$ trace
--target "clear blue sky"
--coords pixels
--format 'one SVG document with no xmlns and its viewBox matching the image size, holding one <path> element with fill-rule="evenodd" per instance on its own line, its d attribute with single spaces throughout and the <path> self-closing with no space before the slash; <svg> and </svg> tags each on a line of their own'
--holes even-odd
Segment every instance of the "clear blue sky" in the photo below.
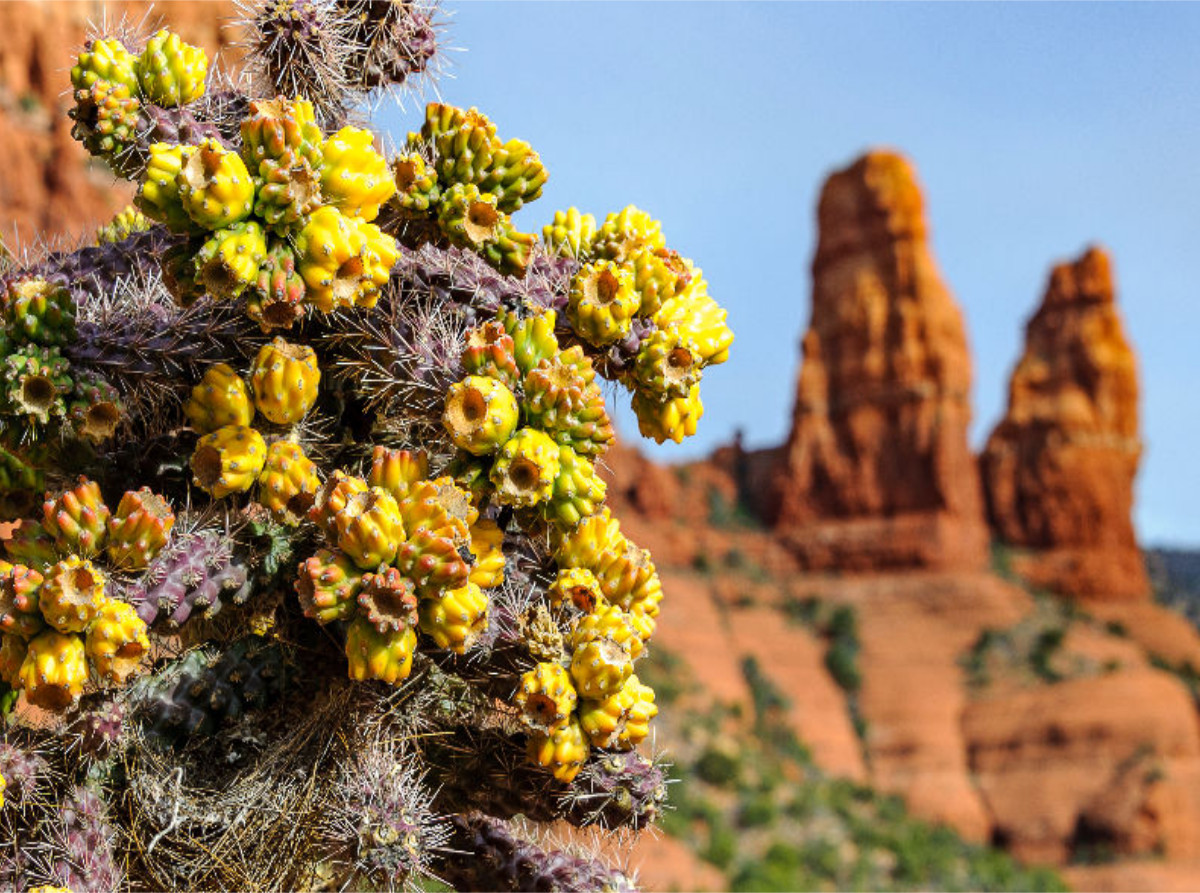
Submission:
<svg viewBox="0 0 1200 893">
<path fill-rule="evenodd" d="M 497 122 L 501 137 L 522 136 L 537 148 L 552 174 L 543 198 L 520 213 L 526 229 L 539 228 L 557 208 L 574 205 L 599 216 L 633 202 L 662 218 L 669 243 L 701 266 L 738 336 L 730 363 L 706 372 L 703 389 L 706 412 L 697 437 L 650 452 L 665 460 L 702 455 L 743 426 L 752 445 L 777 444 L 788 429 L 800 334 L 808 319 L 816 195 L 825 176 L 871 146 L 895 146 L 915 161 L 925 191 L 936 257 L 966 316 L 975 358 L 973 443 L 978 446 L 1003 410 L 1007 378 L 1020 349 L 1023 323 L 1040 297 L 1050 265 L 1099 240 L 1114 253 L 1122 309 L 1141 364 L 1145 450 L 1135 517 L 1145 542 L 1200 545 L 1200 342 L 1200 4 L 1033 4 L 467 3 L 450 5 L 449 43 L 461 48 L 439 90 L 446 101 L 479 107 Z M 380 123 L 400 135 L 420 122 L 416 103 L 406 115 L 385 112 Z"/>
</svg>

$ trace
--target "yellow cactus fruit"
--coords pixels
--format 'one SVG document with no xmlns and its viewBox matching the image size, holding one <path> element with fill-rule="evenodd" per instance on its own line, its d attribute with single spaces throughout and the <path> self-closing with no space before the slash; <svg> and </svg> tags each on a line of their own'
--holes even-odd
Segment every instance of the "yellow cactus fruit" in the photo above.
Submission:
<svg viewBox="0 0 1200 893">
<path fill-rule="evenodd" d="M 198 274 L 198 281 L 210 296 L 221 299 L 235 299 L 256 282 L 260 268 L 267 255 L 267 241 L 263 228 L 255 220 L 243 220 L 216 231 L 204 243 L 194 257 L 194 266 Z"/>
<path fill-rule="evenodd" d="M 374 225 L 347 217 L 331 206 L 324 206 L 313 212 L 297 238 L 298 269 L 306 285 L 306 301 L 325 312 L 347 306 L 373 307 L 378 299 L 379 290 L 386 282 L 399 255 L 395 240 Z"/>
<path fill-rule="evenodd" d="M 4 804 L 4 799 L 3 794 L 7 787 L 7 783 L 2 775 L 0 775 L 0 808 L 2 808 Z"/>
<path fill-rule="evenodd" d="M 603 603 L 592 612 L 584 615 L 574 623 L 569 640 L 570 647 L 575 650 L 593 639 L 608 638 L 615 642 L 627 651 L 632 659 L 638 658 L 643 649 L 643 643 L 638 634 L 636 627 L 626 611 L 611 603 Z"/>
<path fill-rule="evenodd" d="M 380 209 L 396 192 L 396 183 L 384 157 L 373 149 L 373 134 L 368 130 L 347 126 L 328 138 L 323 145 L 323 161 L 321 169 L 321 189 L 326 201 L 348 216 L 370 221 L 377 217 Z"/>
<path fill-rule="evenodd" d="M 461 359 L 464 370 L 471 375 L 485 375 L 503 383 L 512 390 L 520 384 L 521 376 L 514 355 L 515 343 L 499 320 L 493 320 L 467 332 L 467 345 L 463 351 Z"/>
<path fill-rule="evenodd" d="M 397 685 L 409 676 L 411 670 L 412 660 L 417 642 L 417 636 L 412 628 L 406 627 L 399 631 L 380 633 L 364 617 L 357 617 L 349 625 L 346 636 L 345 652 L 347 656 L 349 677 L 357 681 L 379 680 L 391 685 Z"/>
<path fill-rule="evenodd" d="M 650 613 L 645 602 L 632 605 L 627 612 L 627 616 L 642 643 L 648 643 L 656 631 L 657 623 L 655 619 L 658 613 L 658 606 L 656 601 L 652 608 L 653 614 Z"/>
<path fill-rule="evenodd" d="M 502 547 L 504 536 L 503 532 L 494 521 L 487 519 L 479 519 L 470 529 L 470 539 L 469 548 L 474 559 L 469 578 L 471 582 L 483 589 L 495 588 L 503 584 L 506 563 Z"/>
<path fill-rule="evenodd" d="M 544 507 L 544 515 L 549 520 L 564 525 L 571 526 L 595 512 L 606 496 L 606 484 L 597 474 L 591 461 L 575 452 L 570 446 L 559 446 L 559 462 L 560 470 L 555 480 L 552 498 Z"/>
<path fill-rule="evenodd" d="M 692 278 L 693 272 L 689 262 L 671 249 L 657 249 L 643 248 L 633 253 L 626 263 L 631 267 L 635 288 L 639 295 L 638 315 L 642 317 L 653 317 L 659 310 L 663 302 L 679 293 Z"/>
<path fill-rule="evenodd" d="M 486 455 L 496 451 L 515 431 L 519 415 L 518 404 L 511 390 L 502 382 L 486 376 L 472 375 L 452 385 L 447 392 L 442 420 L 452 442 L 457 446 L 475 455 Z"/>
<path fill-rule="evenodd" d="M 98 228 L 96 235 L 96 241 L 98 245 L 120 242 L 134 233 L 144 232 L 150 228 L 152 222 L 133 205 L 128 205 L 114 216 L 109 223 Z"/>
<path fill-rule="evenodd" d="M 621 688 L 601 700 L 586 700 L 580 705 L 579 724 L 593 747 L 602 748 L 610 748 L 616 745 L 620 735 L 624 732 L 629 715 L 637 699 L 636 692 L 630 685 L 630 681 L 637 678 L 631 675 Z"/>
<path fill-rule="evenodd" d="M 236 493 L 249 491 L 255 483 L 264 466 L 266 455 L 266 446 L 261 434 L 253 428 L 240 425 L 229 425 L 203 437 L 198 442 L 191 463 L 195 484 L 217 499 Z"/>
<path fill-rule="evenodd" d="M 348 499 L 344 508 L 334 516 L 338 547 L 363 570 L 375 570 L 379 565 L 390 563 L 395 557 L 400 544 L 405 540 L 405 534 L 397 502 L 387 491 L 375 486 L 364 493 L 356 493 Z"/>
<path fill-rule="evenodd" d="M 569 530 L 557 536 L 554 558 L 561 568 L 581 567 L 592 569 L 600 566 L 602 558 L 624 552 L 628 542 L 621 531 L 619 523 L 607 507 L 595 514 L 584 519 Z"/>
<path fill-rule="evenodd" d="M 648 736 L 650 721 L 657 715 L 658 709 L 655 703 L 655 693 L 651 687 L 640 682 L 635 673 L 627 680 L 625 690 L 633 689 L 634 700 L 623 727 L 618 734 L 616 746 L 622 749 L 630 749 L 637 746 Z"/>
<path fill-rule="evenodd" d="M 531 428 L 523 428 L 503 444 L 491 469 L 490 479 L 496 490 L 496 499 L 502 504 L 520 507 L 531 507 L 551 499 L 560 468 L 558 445 L 544 432 Z"/>
<path fill-rule="evenodd" d="M 20 563 L 9 567 L 0 578 L 0 630 L 6 634 L 28 639 L 41 632 L 45 625 L 39 606 L 40 590 L 45 577 L 39 572 Z"/>
<path fill-rule="evenodd" d="M 184 407 L 184 412 L 194 430 L 200 434 L 207 434 L 227 425 L 249 426 L 253 420 L 254 408 L 248 387 L 244 381 L 231 367 L 224 363 L 218 363 L 208 368 L 197 385 L 192 388 L 191 395 Z"/>
<path fill-rule="evenodd" d="M 372 465 L 366 481 L 371 486 L 378 486 L 388 491 L 399 501 L 403 499 L 413 484 L 426 478 L 428 474 L 428 457 L 424 452 L 393 449 L 381 446 L 375 446 L 372 455 Z"/>
<path fill-rule="evenodd" d="M 239 125 L 242 141 L 241 153 L 250 170 L 258 171 L 262 162 L 269 160 L 281 160 L 296 161 L 300 158 L 318 164 L 323 137 L 315 121 L 314 109 L 309 101 L 301 98 L 289 99 L 278 96 L 272 99 L 250 100 L 247 114 Z"/>
<path fill-rule="evenodd" d="M 184 147 L 182 153 L 182 166 L 176 178 L 179 196 L 185 210 L 194 222 L 205 229 L 214 230 L 224 228 L 249 216 L 253 208 L 255 188 L 254 183 L 241 157 L 235 152 L 226 149 L 214 139 L 206 139 L 198 145 Z"/>
<path fill-rule="evenodd" d="M 48 569 L 39 592 L 39 606 L 45 620 L 58 631 L 66 633 L 82 632 L 96 617 L 106 600 L 106 581 L 104 576 L 89 560 L 70 555 Z"/>
<path fill-rule="evenodd" d="M 447 538 L 455 542 L 455 547 L 466 544 L 469 537 L 469 528 L 478 518 L 478 512 L 471 503 L 469 493 L 455 484 L 452 478 L 444 477 L 429 481 L 419 481 L 413 484 L 400 502 L 400 511 L 407 534 L 411 539 L 417 532 L 428 531 L 435 536 Z"/>
<path fill-rule="evenodd" d="M 43 505 L 44 530 L 53 535 L 59 549 L 79 555 L 86 558 L 94 555 L 103 548 L 107 535 L 107 523 L 111 514 L 104 502 L 98 484 L 80 475 L 75 486 L 45 501 Z"/>
<path fill-rule="evenodd" d="M 151 102 L 166 107 L 176 107 L 193 102 L 204 94 L 208 60 L 204 50 L 183 42 L 179 35 L 164 28 L 151 37 L 135 65 L 142 92 Z"/>
<path fill-rule="evenodd" d="M 28 889 L 27 893 L 74 893 L 69 887 L 58 887 L 50 885 L 43 885 L 36 887 L 32 887 Z"/>
<path fill-rule="evenodd" d="M 299 444 L 288 440 L 280 440 L 268 446 L 263 470 L 258 478 L 258 502 L 267 508 L 278 520 L 291 525 L 298 524 L 314 503 L 315 495 L 321 484 L 316 465 L 307 457 Z"/>
<path fill-rule="evenodd" d="M 72 86 L 77 90 L 87 90 L 99 81 L 104 80 L 122 84 L 132 91 L 137 91 L 139 87 L 136 69 L 136 57 L 130 53 L 118 39 L 113 38 L 91 40 L 86 49 L 80 53 L 76 65 L 71 68 L 70 75 Z"/>
<path fill-rule="evenodd" d="M 623 547 L 611 549 L 602 554 L 593 569 L 606 599 L 625 610 L 630 610 L 636 605 L 640 605 L 643 611 L 652 617 L 657 616 L 659 603 L 662 597 L 661 583 L 649 552 L 626 540 Z"/>
<path fill-rule="evenodd" d="M 599 635 L 586 639 L 573 648 L 570 670 L 578 693 L 584 698 L 597 699 L 605 697 L 619 689 L 632 672 L 632 657 L 627 646 L 606 635 Z"/>
<path fill-rule="evenodd" d="M 103 605 L 87 631 L 85 650 L 100 678 L 122 686 L 128 677 L 135 672 L 150 649 L 146 624 L 138 615 L 133 606 L 120 601 L 110 600 Z"/>
<path fill-rule="evenodd" d="M 589 259 L 596 230 L 596 220 L 592 214 L 581 214 L 576 208 L 572 207 L 565 211 L 556 211 L 552 222 L 543 228 L 543 240 L 550 253 L 576 259 L 585 262 Z"/>
<path fill-rule="evenodd" d="M 446 592 L 438 597 L 422 599 L 419 610 L 419 624 L 421 631 L 432 638 L 437 647 L 450 650 L 457 654 L 462 654 L 472 647 L 488 627 L 489 599 L 476 584 L 468 582 L 465 586 Z"/>
<path fill-rule="evenodd" d="M 367 482 L 360 478 L 348 475 L 339 470 L 335 470 L 315 494 L 314 503 L 308 514 L 310 520 L 314 521 L 330 538 L 336 540 L 337 536 L 336 515 L 344 509 L 352 496 L 359 493 L 366 493 L 371 487 Z"/>
<path fill-rule="evenodd" d="M 531 734 L 527 747 L 527 754 L 530 761 L 549 769 L 556 780 L 565 783 L 571 783 L 579 773 L 590 752 L 590 745 L 578 721 L 573 719 L 564 727 L 548 735 L 540 734 Z"/>
<path fill-rule="evenodd" d="M 124 570 L 140 570 L 146 568 L 167 542 L 176 519 L 169 503 L 145 486 L 136 491 L 125 491 L 115 512 L 108 522 L 108 539 L 107 554 L 111 563 Z"/>
<path fill-rule="evenodd" d="M 301 420 L 316 401 L 321 375 L 314 350 L 307 345 L 290 343 L 278 337 L 260 349 L 250 371 L 250 380 L 256 408 L 271 422 L 282 425 L 293 424 Z"/>
<path fill-rule="evenodd" d="M 378 573 L 363 574 L 362 587 L 357 598 L 361 616 L 381 633 L 400 630 L 407 627 L 416 627 L 418 620 L 418 599 L 414 582 L 394 567 L 381 567 Z"/>
<path fill-rule="evenodd" d="M 703 367 L 703 360 L 699 347 L 673 326 L 667 329 L 657 329 L 641 342 L 635 362 L 633 373 L 637 389 L 658 400 L 687 396 L 700 380 Z"/>
<path fill-rule="evenodd" d="M 568 604 L 586 614 L 594 613 L 607 603 L 601 592 L 600 585 L 593 573 L 585 568 L 567 568 L 559 572 L 548 590 L 552 609 L 559 610 Z"/>
<path fill-rule="evenodd" d="M 692 278 L 679 294 L 665 301 L 654 317 L 655 324 L 661 329 L 677 327 L 684 337 L 696 345 L 703 365 L 715 365 L 725 362 L 734 339 L 734 334 L 727 324 L 727 311 L 709 296 L 706 283 L 700 270 L 694 270 Z"/>
<path fill-rule="evenodd" d="M 179 193 L 177 178 L 183 166 L 182 146 L 163 143 L 153 143 L 149 150 L 150 156 L 134 203 L 146 217 L 165 224 L 174 232 L 188 232 L 196 227 L 186 211 Z"/>
<path fill-rule="evenodd" d="M 693 385 L 687 396 L 659 400 L 655 395 L 639 391 L 634 394 L 631 405 L 638 419 L 639 430 L 642 435 L 654 439 L 659 445 L 670 439 L 678 444 L 686 437 L 694 435 L 704 410 L 700 395 L 700 386 Z"/>
<path fill-rule="evenodd" d="M 0 635 L 0 679 L 12 686 L 18 681 L 20 668 L 24 660 L 28 648 L 26 640 L 15 634 L 4 633 Z"/>
<path fill-rule="evenodd" d="M 615 434 L 591 360 L 578 344 L 541 361 L 524 377 L 522 407 L 528 424 L 546 431 L 559 443 L 570 447 L 579 454 L 596 455 L 603 453 L 614 438 Z"/>
<path fill-rule="evenodd" d="M 513 341 L 512 353 L 521 376 L 525 376 L 543 360 L 553 357 L 559 352 L 559 345 L 554 332 L 558 316 L 554 310 L 543 309 L 536 312 L 521 313 L 501 311 L 496 317 Z"/>
<path fill-rule="evenodd" d="M 566 670 L 559 663 L 541 662 L 533 669 L 523 674 L 514 701 L 522 721 L 531 731 L 549 734 L 564 727 L 569 721 L 577 703 L 577 695 Z"/>
<path fill-rule="evenodd" d="M 631 273 L 614 262 L 601 260 L 584 266 L 572 279 L 568 298 L 567 315 L 572 327 L 579 336 L 595 347 L 608 346 L 622 339 L 631 331 L 632 320 L 641 304 Z"/>
<path fill-rule="evenodd" d="M 350 558 L 341 553 L 327 549 L 319 549 L 316 554 L 300 563 L 297 578 L 294 583 L 304 615 L 323 624 L 338 620 L 348 620 L 355 613 L 357 596 L 362 586 L 362 572 Z"/>
<path fill-rule="evenodd" d="M 19 687 L 24 690 L 27 701 L 35 706 L 54 711 L 63 711 L 80 696 L 89 677 L 84 642 L 79 636 L 48 630 L 35 637 L 30 643 L 18 675 Z"/>
<path fill-rule="evenodd" d="M 641 248 L 660 249 L 665 248 L 665 241 L 661 231 L 661 223 L 631 204 L 619 212 L 609 214 L 595 236 L 592 249 L 593 256 L 619 262 L 623 262 Z"/>
<path fill-rule="evenodd" d="M 502 211 L 500 196 L 487 192 L 481 192 L 477 186 L 455 183 L 443 192 L 439 203 L 437 222 L 443 234 L 456 246 L 475 251 L 490 265 L 503 274 L 524 277 L 536 239 L 535 235 L 519 232 L 514 226 L 509 215 Z"/>
</svg>

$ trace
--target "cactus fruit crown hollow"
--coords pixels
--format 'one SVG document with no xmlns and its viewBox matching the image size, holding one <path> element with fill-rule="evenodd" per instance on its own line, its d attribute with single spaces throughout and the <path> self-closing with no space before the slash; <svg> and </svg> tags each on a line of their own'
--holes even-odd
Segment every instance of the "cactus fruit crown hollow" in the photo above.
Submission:
<svg viewBox="0 0 1200 893">
<path fill-rule="evenodd" d="M 326 886 L 399 886 L 425 874 L 472 885 L 629 886 L 620 872 L 522 840 L 513 817 L 641 829 L 661 807 L 662 769 L 638 751 L 658 707 L 635 671 L 654 632 L 662 588 L 651 558 L 620 531 L 597 469 L 614 435 L 602 382 L 624 388 L 646 436 L 677 441 L 695 432 L 703 372 L 726 359 L 733 336 L 699 269 L 667 247 L 661 224 L 632 204 L 599 220 L 569 208 L 536 235 L 522 232 L 511 216 L 540 196 L 549 174 L 536 151 L 477 111 L 432 101 L 398 153 L 380 151 L 374 134 L 349 119 L 375 89 L 396 89 L 438 69 L 440 25 L 435 4 L 357 0 L 239 0 L 247 76 L 233 80 L 171 30 L 95 34 L 72 67 L 74 137 L 139 191 L 90 246 L 5 265 L 0 283 L 0 513 L 37 507 L 0 554 L 0 677 L 34 707 L 70 714 L 60 731 L 26 729 L 17 717 L 0 748 L 31 734 L 46 742 L 45 807 L 86 826 L 90 856 L 54 855 L 84 832 L 39 819 L 29 824 L 30 845 L 111 887 L 298 887 L 318 876 Z M 210 816 L 256 815 L 239 826 L 238 846 L 213 857 Z M 521 859 L 529 873 L 467 867 L 476 857 Z M 175 777 L 173 820 L 147 799 Z M 24 797 L 20 773 L 5 772 L 10 798 Z M 476 771 L 504 782 L 479 791 Z M 297 828 L 313 846 L 289 845 Z"/>
</svg>

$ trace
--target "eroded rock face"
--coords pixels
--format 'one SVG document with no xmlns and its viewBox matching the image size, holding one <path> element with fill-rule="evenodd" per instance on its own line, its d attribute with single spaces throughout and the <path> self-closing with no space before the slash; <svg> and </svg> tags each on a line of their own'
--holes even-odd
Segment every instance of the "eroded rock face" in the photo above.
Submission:
<svg viewBox="0 0 1200 893">
<path fill-rule="evenodd" d="M 792 428 L 775 482 L 774 523 L 804 564 L 812 568 L 869 569 L 911 566 L 965 568 L 982 566 L 987 545 L 978 480 L 966 437 L 970 416 L 971 361 L 961 313 L 941 277 L 929 248 L 922 196 L 911 165 L 898 154 L 876 150 L 827 180 L 819 202 L 819 244 L 813 264 L 813 306 L 810 326 L 803 339 L 803 356 Z"/>
<path fill-rule="evenodd" d="M 65 236 L 89 235 L 132 199 L 133 185 L 117 180 L 104 164 L 92 160 L 70 134 L 72 123 L 66 113 L 73 105 L 69 75 L 73 55 L 84 42 L 89 22 L 103 15 L 110 21 L 141 22 L 151 8 L 149 3 L 115 2 L 102 5 L 82 0 L 55 2 L 0 2 L 0 99 L 0 129 L 5 135 L 5 160 L 0 169 L 0 236 L 11 249 L 30 242 Z M 143 31 L 161 21 L 179 32 L 185 40 L 205 48 L 211 60 L 219 49 L 226 48 L 232 35 L 220 32 L 221 20 L 231 14 L 230 2 L 159 3 Z"/>
<path fill-rule="evenodd" d="M 1007 413 L 990 436 L 980 461 L 990 521 L 998 538 L 1036 553 L 1018 556 L 1016 568 L 1036 584 L 1068 595 L 1104 598 L 1143 598 L 1150 592 L 1131 519 L 1133 485 L 1141 453 L 1138 416 L 1138 385 L 1135 359 L 1116 308 L 1110 258 L 1101 248 L 1091 248 L 1075 261 L 1054 267 L 1041 306 L 1027 324 L 1025 350 L 1011 378 Z"/>
</svg>

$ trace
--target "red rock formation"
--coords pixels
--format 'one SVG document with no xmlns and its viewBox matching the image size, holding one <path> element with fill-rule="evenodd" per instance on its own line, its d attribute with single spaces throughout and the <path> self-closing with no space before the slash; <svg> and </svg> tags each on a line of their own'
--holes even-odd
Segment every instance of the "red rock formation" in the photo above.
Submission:
<svg viewBox="0 0 1200 893">
<path fill-rule="evenodd" d="M 776 481 L 774 523 L 803 563 L 812 568 L 866 569 L 911 566 L 946 568 L 979 567 L 985 561 L 986 538 L 977 476 L 967 442 L 971 364 L 961 313 L 941 278 L 928 245 L 922 197 L 910 164 L 898 154 L 873 151 L 826 181 L 819 204 L 819 243 L 813 265 L 813 309 L 805 339 L 792 429 Z"/>
<path fill-rule="evenodd" d="M 93 161 L 70 136 L 71 122 L 66 113 L 72 105 L 69 75 L 72 57 L 85 38 L 89 21 L 105 14 L 111 22 L 125 15 L 132 22 L 141 22 L 152 4 L 133 2 L 96 3 L 77 0 L 62 2 L 0 2 L 0 99 L 0 129 L 5 135 L 5 163 L 0 168 L 0 235 L 10 247 L 56 236 L 86 236 L 132 199 L 133 187 L 116 179 L 103 164 Z M 228 15 L 232 4 L 225 2 L 160 3 L 153 11 L 153 21 L 165 21 L 188 41 L 204 47 L 211 58 L 231 39 L 220 31 L 221 18 Z"/>
<path fill-rule="evenodd" d="M 1016 568 L 1038 585 L 1069 595 L 1108 598 L 1140 598 L 1148 595 L 1149 587 L 1131 520 L 1133 485 L 1141 453 L 1138 423 L 1138 388 L 1135 360 L 1116 308 L 1110 261 L 1103 249 L 1091 248 L 1077 261 L 1054 267 L 1041 307 L 1027 323 L 1025 351 L 1011 378 L 1007 413 L 991 435 L 980 460 L 990 519 L 997 536 L 1010 544 L 1039 551 L 1033 556 L 1018 556 Z"/>
</svg>

